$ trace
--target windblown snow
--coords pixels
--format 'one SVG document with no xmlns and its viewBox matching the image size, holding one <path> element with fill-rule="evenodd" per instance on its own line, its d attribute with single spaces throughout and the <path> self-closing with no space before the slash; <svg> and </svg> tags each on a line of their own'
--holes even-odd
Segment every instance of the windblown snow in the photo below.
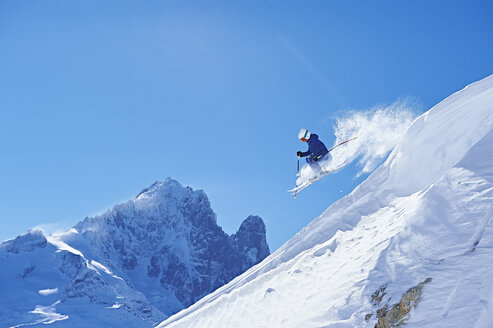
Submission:
<svg viewBox="0 0 493 328">
<path fill-rule="evenodd" d="M 332 205 L 273 254 L 225 286 L 163 322 L 159 327 L 380 327 L 394 327 L 405 322 L 408 327 L 492 327 L 493 316 L 493 74 L 453 94 L 416 119 L 383 164 L 350 194 Z"/>
<path fill-rule="evenodd" d="M 351 111 L 342 116 L 337 118 L 334 128 L 334 133 L 336 137 L 335 145 L 357 136 L 358 139 L 348 143 L 342 147 L 334 149 L 331 153 L 333 160 L 333 166 L 339 167 L 344 164 L 348 164 L 356 160 L 361 169 L 359 175 L 373 171 L 385 158 L 389 153 L 401 140 L 406 131 L 416 117 L 411 100 L 402 99 L 388 106 L 377 106 L 365 111 Z"/>
</svg>

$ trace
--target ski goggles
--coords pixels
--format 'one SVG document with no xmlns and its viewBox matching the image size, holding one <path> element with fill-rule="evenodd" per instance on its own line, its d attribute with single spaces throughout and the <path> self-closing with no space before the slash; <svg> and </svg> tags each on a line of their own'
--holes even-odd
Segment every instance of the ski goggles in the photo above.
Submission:
<svg viewBox="0 0 493 328">
<path fill-rule="evenodd" d="M 309 140 L 306 138 L 301 138 L 300 140 L 303 142 L 307 142 Z"/>
</svg>

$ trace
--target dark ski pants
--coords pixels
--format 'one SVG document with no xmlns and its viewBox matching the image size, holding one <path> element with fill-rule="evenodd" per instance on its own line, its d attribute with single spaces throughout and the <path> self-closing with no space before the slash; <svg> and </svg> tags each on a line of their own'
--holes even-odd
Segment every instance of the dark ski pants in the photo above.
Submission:
<svg viewBox="0 0 493 328">
<path fill-rule="evenodd" d="M 325 160 L 330 160 L 331 156 L 329 153 L 327 153 L 323 155 L 318 157 L 315 161 L 312 153 L 311 155 L 310 155 L 306 157 L 306 161 L 315 172 L 317 172 L 317 174 L 321 174 L 323 171 L 322 167 L 320 166 L 320 162 L 327 161 Z"/>
</svg>

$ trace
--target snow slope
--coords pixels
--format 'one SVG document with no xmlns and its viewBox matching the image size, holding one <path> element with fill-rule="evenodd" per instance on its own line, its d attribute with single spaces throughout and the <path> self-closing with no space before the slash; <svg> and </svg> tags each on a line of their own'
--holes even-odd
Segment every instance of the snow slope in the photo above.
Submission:
<svg viewBox="0 0 493 328">
<path fill-rule="evenodd" d="M 383 165 L 349 195 L 336 202 L 273 254 L 225 286 L 163 322 L 159 327 L 373 327 L 387 327 L 382 320 L 391 320 L 396 311 L 401 310 L 408 327 L 492 327 L 493 316 L 493 74 L 453 94 L 416 119 Z M 417 295 L 410 304 L 409 313 L 402 310 L 406 300 Z"/>
</svg>

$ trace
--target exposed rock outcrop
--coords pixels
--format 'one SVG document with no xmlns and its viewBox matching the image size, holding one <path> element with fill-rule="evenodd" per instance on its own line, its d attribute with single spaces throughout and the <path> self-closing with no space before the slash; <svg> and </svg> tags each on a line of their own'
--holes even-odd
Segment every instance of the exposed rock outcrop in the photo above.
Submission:
<svg viewBox="0 0 493 328">
<path fill-rule="evenodd" d="M 375 328 L 387 328 L 402 327 L 409 318 L 409 314 L 412 309 L 417 307 L 421 299 L 424 285 L 432 281 L 431 277 L 426 279 L 426 280 L 420 283 L 415 287 L 409 289 L 401 298 L 400 302 L 394 305 L 389 308 L 389 305 L 385 305 L 376 311 L 376 316 L 379 321 L 375 324 Z M 379 305 L 385 295 L 386 286 L 381 286 L 372 296 L 372 303 L 375 305 Z"/>
</svg>

